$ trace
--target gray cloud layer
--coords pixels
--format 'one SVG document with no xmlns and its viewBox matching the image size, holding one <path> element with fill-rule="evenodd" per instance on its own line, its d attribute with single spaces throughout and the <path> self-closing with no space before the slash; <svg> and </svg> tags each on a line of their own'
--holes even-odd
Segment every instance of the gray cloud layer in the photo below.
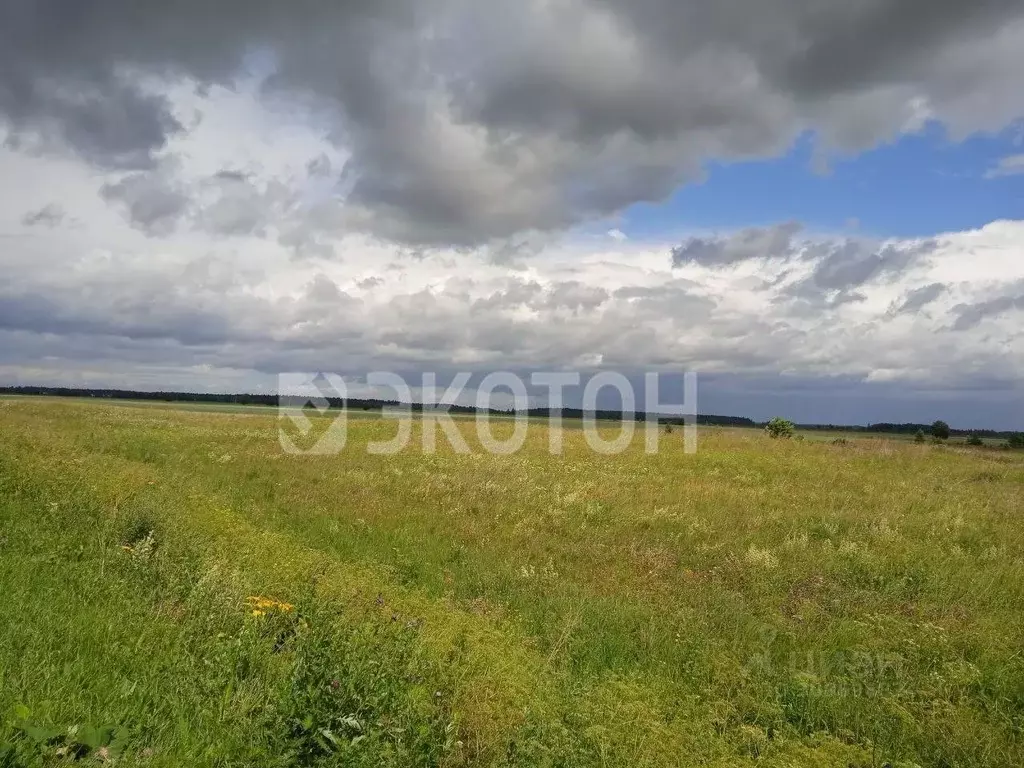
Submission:
<svg viewBox="0 0 1024 768">
<path fill-rule="evenodd" d="M 786 223 L 769 228 L 750 228 L 724 238 L 693 237 L 671 250 L 672 263 L 675 267 L 688 263 L 694 263 L 709 267 L 733 264 L 755 258 L 775 258 L 791 256 L 795 245 L 794 237 L 800 230 L 800 225 L 796 223 Z"/>
<path fill-rule="evenodd" d="M 905 294 L 901 301 L 893 304 L 890 310 L 892 314 L 897 314 L 917 312 L 946 293 L 949 287 L 941 283 L 931 283 L 931 284 L 914 289 Z"/>
<path fill-rule="evenodd" d="M 704 160 L 766 156 L 783 150 L 800 130 L 817 128 L 826 146 L 863 149 L 936 115 L 958 131 L 997 127 L 1024 111 L 1024 6 L 1015 0 L 829 0 L 718 0 L 567 0 L 493 5 L 450 0 L 384 0 L 378 3 L 173 0 L 169 2 L 9 0 L 0 5 L 0 114 L 14 142 L 69 147 L 99 167 L 134 170 L 154 167 L 170 136 L 184 130 L 159 83 L 187 76 L 202 84 L 233 82 L 244 62 L 271 72 L 265 91 L 307 96 L 334 117 L 334 139 L 352 152 L 346 175 L 352 181 L 344 225 L 397 240 L 421 244 L 477 243 L 530 230 L 556 230 L 639 201 L 661 199 L 681 182 L 698 176 Z M 179 202 L 149 191 L 137 179 L 107 193 L 125 202 L 144 227 L 162 231 Z M 230 232 L 259 230 L 226 199 L 210 224 Z"/>
<path fill-rule="evenodd" d="M 1024 309 L 1024 293 L 1015 293 L 1008 295 L 1004 295 L 974 303 L 964 303 L 956 305 L 953 310 L 956 315 L 956 319 L 951 328 L 956 331 L 965 331 L 975 328 L 987 318 L 997 317 L 1015 309 Z M 1021 290 L 1024 286 L 1017 285 L 1017 291 Z"/>
<path fill-rule="evenodd" d="M 22 224 L 29 227 L 41 226 L 50 228 L 58 226 L 64 221 L 66 215 L 62 206 L 56 203 L 50 203 L 36 210 L 27 212 L 22 218 Z"/>
<path fill-rule="evenodd" d="M 128 175 L 116 182 L 104 184 L 100 191 L 101 196 L 108 201 L 123 205 L 131 222 L 142 231 L 152 235 L 163 235 L 170 234 L 189 205 L 189 198 L 182 189 L 173 182 L 157 173 L 136 172 Z"/>
<path fill-rule="evenodd" d="M 799 262 L 813 267 L 806 277 L 791 282 L 779 298 L 796 298 L 813 302 L 832 293 L 831 303 L 858 300 L 864 297 L 852 292 L 870 281 L 896 277 L 936 248 L 937 243 L 933 240 L 886 243 L 863 238 L 849 239 L 797 237 L 801 226 L 791 221 L 771 227 L 745 229 L 729 235 L 716 237 L 692 237 L 671 250 L 671 263 L 674 268 L 680 268 L 690 264 L 708 268 L 730 267 L 757 260 Z"/>
</svg>

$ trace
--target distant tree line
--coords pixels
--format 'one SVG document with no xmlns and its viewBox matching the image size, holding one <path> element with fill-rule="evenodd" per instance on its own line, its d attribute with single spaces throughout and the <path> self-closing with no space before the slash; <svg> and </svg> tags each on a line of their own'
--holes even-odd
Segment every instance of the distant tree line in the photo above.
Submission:
<svg viewBox="0 0 1024 768">
<path fill-rule="evenodd" d="M 153 392 L 130 390 L 27 386 L 0 387 L 0 394 L 35 395 L 88 398 L 101 398 L 148 401 L 247 405 L 276 407 L 280 405 L 305 406 L 309 401 L 305 397 L 271 394 L 236 393 L 232 394 L 181 392 L 171 391 Z M 370 411 L 402 406 L 418 412 L 428 409 L 457 414 L 474 414 L 478 412 L 511 415 L 513 410 L 480 408 L 458 404 L 434 406 L 420 403 L 401 403 L 395 400 L 328 397 L 328 407 L 334 409 L 345 408 Z M 755 426 L 755 422 L 749 418 L 701 414 L 696 417 L 697 424 L 725 426 Z M 559 412 L 563 418 L 582 419 L 585 411 L 578 408 L 553 409 L 544 407 L 526 409 L 526 415 L 538 418 L 549 418 Z M 661 416 L 639 412 L 632 417 L 639 421 L 654 419 L 667 424 L 683 424 L 683 418 Z M 595 419 L 620 421 L 624 418 L 621 410 L 603 409 L 592 412 Z"/>
<path fill-rule="evenodd" d="M 301 406 L 307 402 L 306 398 L 273 394 L 236 393 L 153 392 L 130 390 L 27 386 L 0 387 L 0 394 L 39 395 L 66 397 L 123 399 L 128 400 L 270 406 L 288 405 Z M 393 400 L 353 398 L 327 398 L 329 407 L 371 411 L 402 406 L 414 411 L 435 410 L 456 414 L 474 414 L 478 412 L 511 415 L 514 411 L 499 409 L 479 409 L 473 406 L 457 405 L 426 406 L 421 403 L 403 403 Z M 932 433 L 934 424 L 880 422 L 866 425 L 806 424 L 794 424 L 795 429 L 811 430 L 901 434 Z M 971 429 L 949 429 L 949 436 L 971 436 L 1006 439 L 1013 447 L 1024 447 L 1024 435 L 1011 430 Z M 714 426 L 767 428 L 769 422 L 758 422 L 746 417 L 700 414 L 695 417 L 698 424 Z M 550 418 L 559 410 L 563 418 L 580 419 L 584 417 L 584 410 L 577 408 L 554 409 L 539 407 L 527 409 L 526 414 L 531 417 Z M 682 418 L 639 412 L 631 417 L 637 421 L 656 420 L 669 426 L 685 424 Z M 621 410 L 604 409 L 593 412 L 593 417 L 600 420 L 621 421 L 624 416 Z"/>
<path fill-rule="evenodd" d="M 797 429 L 806 430 L 841 431 L 879 433 L 904 434 L 917 435 L 915 433 L 932 434 L 934 424 L 910 423 L 894 423 L 883 422 L 869 424 L 865 426 L 857 425 L 850 425 L 796 424 Z M 948 432 L 947 436 L 966 436 L 975 435 L 979 437 L 999 438 L 1008 439 L 1013 437 L 1018 433 L 1013 430 L 969 429 L 958 429 L 947 426 Z"/>
</svg>

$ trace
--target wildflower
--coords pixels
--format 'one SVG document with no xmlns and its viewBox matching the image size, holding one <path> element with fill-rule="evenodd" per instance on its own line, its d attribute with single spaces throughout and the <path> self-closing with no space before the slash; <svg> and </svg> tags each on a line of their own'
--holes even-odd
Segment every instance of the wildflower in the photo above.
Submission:
<svg viewBox="0 0 1024 768">
<path fill-rule="evenodd" d="M 152 530 L 145 537 L 131 545 L 124 544 L 120 547 L 126 553 L 139 560 L 148 560 L 153 554 L 156 547 L 156 542 Z"/>
<path fill-rule="evenodd" d="M 294 610 L 294 605 L 263 596 L 251 596 L 246 599 L 253 617 L 262 617 L 272 612 L 289 613 Z"/>
<path fill-rule="evenodd" d="M 749 564 L 753 565 L 760 566 L 766 569 L 774 569 L 778 564 L 778 559 L 770 550 L 764 549 L 751 545 L 747 551 L 745 558 Z"/>
</svg>

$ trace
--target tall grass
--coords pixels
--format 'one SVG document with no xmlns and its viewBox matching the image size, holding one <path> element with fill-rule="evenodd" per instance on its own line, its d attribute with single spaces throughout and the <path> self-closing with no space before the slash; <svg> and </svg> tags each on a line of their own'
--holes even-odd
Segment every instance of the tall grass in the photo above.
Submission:
<svg viewBox="0 0 1024 768">
<path fill-rule="evenodd" d="M 566 430 L 564 455 L 548 455 L 546 426 L 533 423 L 524 450 L 509 456 L 418 451 L 372 457 L 361 447 L 392 436 L 395 424 L 378 418 L 351 421 L 347 450 L 335 457 L 287 456 L 277 446 L 277 421 L 267 413 L 224 414 L 12 399 L 0 405 L 0 763 L 39 766 L 55 759 L 115 759 L 127 765 L 246 765 L 395 764 L 1008 766 L 1024 764 L 1024 562 L 1021 512 L 1024 458 L 1011 452 L 853 439 L 846 445 L 771 440 L 753 431 L 703 429 L 697 455 L 683 454 L 681 435 L 662 436 L 661 452 L 647 456 L 640 445 L 616 457 L 592 454 L 578 431 Z M 458 422 L 471 446 L 472 422 Z"/>
</svg>

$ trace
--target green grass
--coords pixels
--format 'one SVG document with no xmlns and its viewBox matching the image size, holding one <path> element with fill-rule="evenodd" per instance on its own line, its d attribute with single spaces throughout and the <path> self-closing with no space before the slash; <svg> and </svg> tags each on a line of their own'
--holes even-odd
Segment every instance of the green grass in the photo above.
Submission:
<svg viewBox="0 0 1024 768">
<path fill-rule="evenodd" d="M 1024 556 L 1021 518 L 1024 456 L 1017 452 L 848 437 L 849 443 L 771 441 L 755 430 L 702 428 L 698 454 L 684 455 L 678 429 L 650 456 L 638 445 L 618 457 L 592 454 L 579 430 L 566 430 L 563 456 L 548 455 L 546 426 L 533 422 L 524 450 L 511 456 L 455 455 L 441 439 L 437 455 L 368 456 L 362 445 L 394 435 L 389 419 L 354 419 L 346 451 L 335 457 L 287 456 L 278 448 L 276 415 L 256 409 L 247 416 L 209 411 L 11 398 L 0 405 L 0 767 L 109 760 L 126 765 L 524 765 L 1007 766 L 1024 764 Z M 253 596 L 271 597 L 281 606 L 253 616 Z M 460 420 L 459 427 L 474 446 L 473 422 Z"/>
</svg>

